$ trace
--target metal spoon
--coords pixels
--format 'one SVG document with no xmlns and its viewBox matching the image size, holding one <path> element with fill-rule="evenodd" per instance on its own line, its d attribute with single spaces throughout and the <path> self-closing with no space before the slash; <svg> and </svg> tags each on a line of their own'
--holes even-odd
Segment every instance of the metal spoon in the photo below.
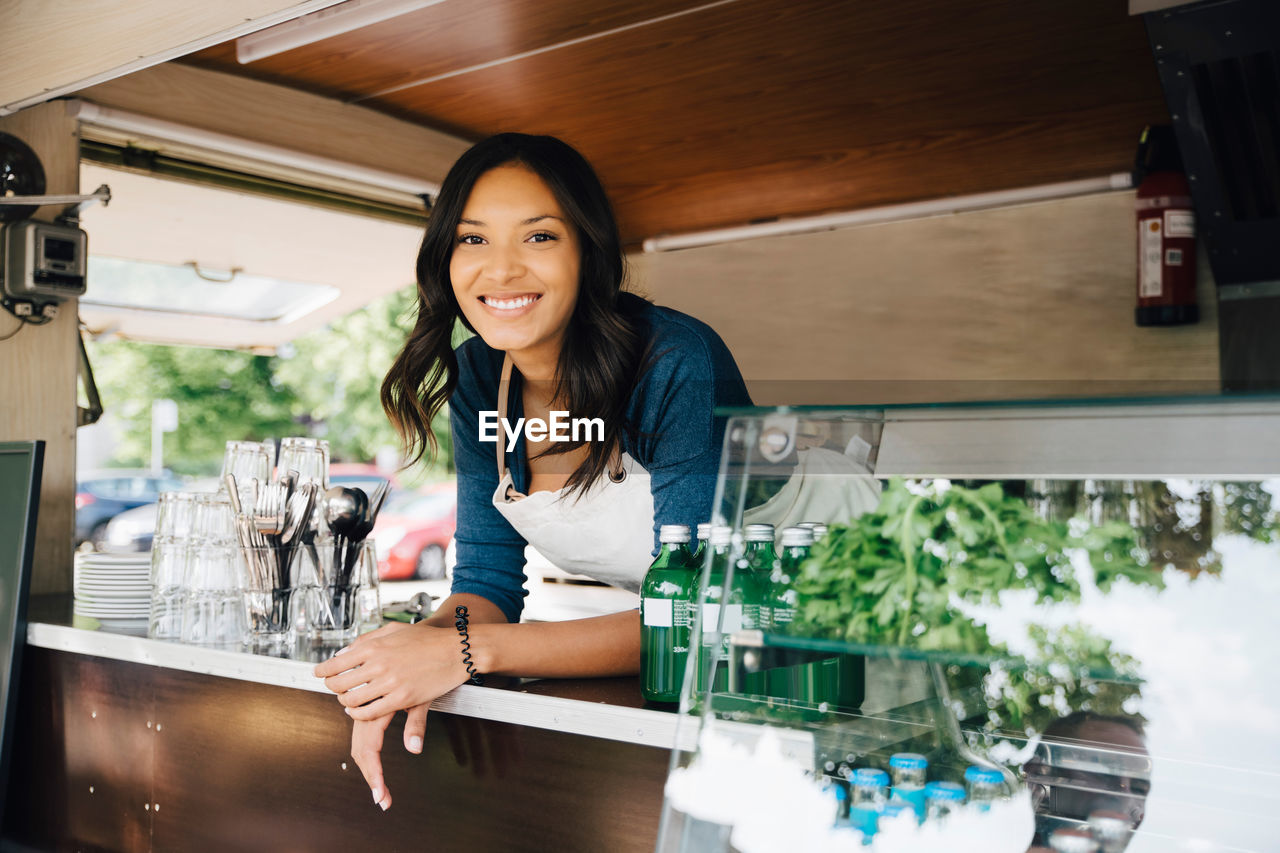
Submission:
<svg viewBox="0 0 1280 853">
<path fill-rule="evenodd" d="M 389 491 L 390 482 L 383 480 L 375 490 L 364 509 L 361 522 L 353 531 L 351 535 L 351 541 L 356 542 L 364 540 L 373 529 L 377 515 Z"/>
<path fill-rule="evenodd" d="M 340 487 L 332 487 L 325 492 L 326 503 L 325 520 L 335 536 L 346 536 L 363 520 L 356 494 L 356 490 Z"/>
<path fill-rule="evenodd" d="M 327 506 L 325 512 L 325 520 L 333 534 L 333 561 L 336 574 L 341 575 L 334 578 L 334 582 L 344 586 L 347 582 L 346 560 L 343 555 L 354 532 L 363 522 L 363 493 L 356 489 L 333 487 L 326 491 Z"/>
</svg>

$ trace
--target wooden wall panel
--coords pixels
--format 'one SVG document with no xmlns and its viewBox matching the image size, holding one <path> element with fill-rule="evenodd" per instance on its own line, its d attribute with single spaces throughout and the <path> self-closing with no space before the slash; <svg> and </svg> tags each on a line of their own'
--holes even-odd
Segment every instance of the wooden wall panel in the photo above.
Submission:
<svg viewBox="0 0 1280 853">
<path fill-rule="evenodd" d="M 63 302 L 59 316 L 48 325 L 24 327 L 16 336 L 0 344 L 0 440 L 46 440 L 46 447 L 31 593 L 70 592 L 72 580 L 71 552 L 74 527 L 75 453 L 77 358 L 77 301 Z M 58 194 L 78 192 L 78 139 L 76 123 L 67 118 L 61 104 L 44 104 L 0 119 L 0 130 L 24 140 L 39 156 L 46 175 L 47 193 Z M 6 312 L 0 312 L 0 336 L 12 330 L 17 321 Z M 37 218 L 50 222 L 62 209 L 46 206 L 37 211 Z"/>
<path fill-rule="evenodd" d="M 27 849 L 67 851 L 129 851 L 149 849 L 151 834 L 155 706 L 151 666 L 113 662 L 108 667 L 99 659 L 28 647 L 24 651 L 8 794 L 6 798 L 3 849 L 18 841 Z"/>
<path fill-rule="evenodd" d="M 689 312 L 715 327 L 731 349 L 759 404 L 918 402 L 942 400 L 1216 392 L 1219 388 L 1217 310 L 1212 274 L 1201 257 L 1198 285 L 1201 319 L 1195 326 L 1138 329 L 1133 323 L 1135 246 L 1132 192 L 1119 192 L 1040 204 L 860 228 L 758 240 L 630 258 L 635 284 L 658 302 Z"/>
<path fill-rule="evenodd" d="M 654 848 L 670 753 L 666 750 L 432 712 L 422 755 L 412 756 L 402 749 L 402 715 L 388 730 L 383 764 L 394 804 L 384 813 L 374 802 L 349 752 L 350 722 L 331 696 L 33 648 L 26 655 L 21 689 L 20 746 L 15 754 L 14 776 L 25 783 L 6 815 L 2 848 L 16 841 L 41 850 L 184 851 L 402 851 L 441 850 L 594 853 L 604 850 L 643 853 Z M 635 679 L 622 679 L 627 697 L 638 696 Z"/>
</svg>

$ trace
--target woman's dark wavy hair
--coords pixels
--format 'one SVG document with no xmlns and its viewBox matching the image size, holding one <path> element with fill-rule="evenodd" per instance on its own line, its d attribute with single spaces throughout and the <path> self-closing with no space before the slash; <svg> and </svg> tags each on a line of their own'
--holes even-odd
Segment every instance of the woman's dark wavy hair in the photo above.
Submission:
<svg viewBox="0 0 1280 853">
<path fill-rule="evenodd" d="M 547 184 L 579 235 L 581 250 L 579 293 L 559 357 L 553 398 L 576 417 L 601 418 L 605 425 L 604 442 L 562 442 L 547 453 L 562 453 L 587 445 L 588 457 L 569 477 L 567 487 L 581 494 L 604 473 L 613 447 L 621 449 L 626 407 L 644 358 L 643 340 L 633 313 L 637 300 L 620 298 L 626 274 L 616 220 L 602 184 L 583 155 L 555 137 L 505 133 L 483 140 L 464 153 L 448 173 L 429 219 L 417 260 L 418 310 L 414 327 L 381 386 L 381 404 L 404 441 L 409 465 L 438 450 L 430 423 L 450 398 L 458 382 L 458 363 L 451 344 L 455 320 L 460 319 L 473 332 L 454 296 L 449 273 L 456 228 L 474 184 L 485 173 L 499 166 L 517 164 L 529 168 Z"/>
</svg>

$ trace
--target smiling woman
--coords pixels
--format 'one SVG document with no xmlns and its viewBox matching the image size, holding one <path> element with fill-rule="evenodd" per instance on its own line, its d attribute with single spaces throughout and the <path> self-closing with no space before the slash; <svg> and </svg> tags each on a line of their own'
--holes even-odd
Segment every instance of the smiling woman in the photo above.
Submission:
<svg viewBox="0 0 1280 853">
<path fill-rule="evenodd" d="M 427 707 L 437 696 L 485 674 L 549 677 L 603 676 L 636 673 L 641 653 L 638 611 L 566 622 L 521 624 L 525 547 L 531 544 L 555 566 L 636 592 L 654 554 L 657 529 L 664 524 L 692 525 L 709 520 L 724 426 L 713 409 L 750 401 L 734 360 L 716 333 L 697 320 L 623 292 L 624 266 L 617 226 L 604 189 L 583 156 L 554 137 L 505 134 L 480 142 L 462 156 L 445 179 L 418 256 L 418 317 L 382 387 L 382 403 L 416 459 L 435 449 L 429 426 L 434 415 L 448 403 L 458 477 L 457 556 L 451 595 L 425 623 L 388 626 L 365 636 L 315 670 L 355 720 L 352 751 L 379 805 L 390 806 L 380 761 L 383 734 L 397 710 L 409 710 L 404 746 L 420 752 Z M 450 335 L 458 319 L 477 335 L 453 350 Z M 510 422 L 505 441 L 482 441 L 482 428 Z M 563 422 L 592 425 L 580 433 L 549 428 Z"/>
</svg>

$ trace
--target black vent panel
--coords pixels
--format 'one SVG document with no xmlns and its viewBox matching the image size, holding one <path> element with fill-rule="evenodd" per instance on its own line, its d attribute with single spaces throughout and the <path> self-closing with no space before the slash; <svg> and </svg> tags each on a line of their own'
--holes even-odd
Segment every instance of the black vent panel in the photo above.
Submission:
<svg viewBox="0 0 1280 853">
<path fill-rule="evenodd" d="M 1219 287 L 1280 281 L 1280 228 L 1280 0 L 1206 0 L 1144 15 L 1153 55 L 1190 185 L 1197 218 L 1198 234 Z"/>
<path fill-rule="evenodd" d="M 1225 201 L 1223 215 L 1240 222 L 1270 219 L 1280 216 L 1280 116 L 1280 52 L 1260 52 L 1245 57 L 1225 59 L 1191 66 L 1195 94 L 1200 106 L 1205 133 Z"/>
</svg>

